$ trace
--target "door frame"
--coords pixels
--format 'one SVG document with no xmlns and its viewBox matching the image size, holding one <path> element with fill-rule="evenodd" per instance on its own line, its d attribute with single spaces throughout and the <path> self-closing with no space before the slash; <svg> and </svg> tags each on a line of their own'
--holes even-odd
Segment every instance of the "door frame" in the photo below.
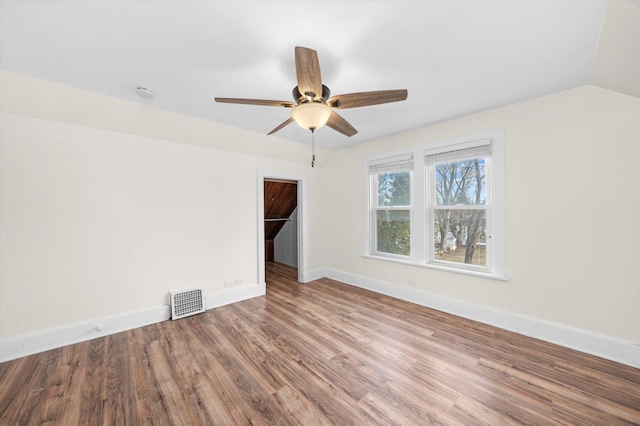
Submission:
<svg viewBox="0 0 640 426">
<path fill-rule="evenodd" d="M 303 283 L 304 271 L 304 266 L 306 263 L 306 254 L 305 243 L 307 234 L 306 219 L 306 178 L 301 175 L 284 172 L 258 170 L 257 177 L 257 190 L 258 198 L 257 202 L 258 266 L 258 283 L 262 285 L 266 285 L 265 276 L 264 217 L 264 179 L 281 179 L 285 180 L 296 181 L 297 185 L 297 246 L 298 268 L 298 282 Z"/>
</svg>

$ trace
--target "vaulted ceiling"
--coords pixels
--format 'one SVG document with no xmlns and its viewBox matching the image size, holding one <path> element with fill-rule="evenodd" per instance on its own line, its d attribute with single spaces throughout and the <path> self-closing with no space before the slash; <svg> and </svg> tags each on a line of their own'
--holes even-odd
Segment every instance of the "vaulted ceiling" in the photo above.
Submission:
<svg viewBox="0 0 640 426">
<path fill-rule="evenodd" d="M 409 89 L 408 101 L 347 110 L 341 113 L 360 133 L 350 138 L 325 127 L 316 132 L 317 144 L 334 150 L 384 136 L 586 84 L 594 84 L 640 98 L 640 4 L 639 0 L 595 1 L 570 0 L 544 1 L 251 1 L 24 1 L 0 0 L 0 64 L 2 68 L 266 134 L 290 116 L 290 110 L 285 108 L 214 103 L 213 97 L 242 97 L 290 101 L 295 82 L 294 45 L 317 49 L 324 83 L 336 94 L 389 89 Z M 271 137 L 310 143 L 309 132 L 292 124 Z M 140 86 L 152 89 L 157 96 L 152 101 L 138 97 L 134 90 Z"/>
</svg>

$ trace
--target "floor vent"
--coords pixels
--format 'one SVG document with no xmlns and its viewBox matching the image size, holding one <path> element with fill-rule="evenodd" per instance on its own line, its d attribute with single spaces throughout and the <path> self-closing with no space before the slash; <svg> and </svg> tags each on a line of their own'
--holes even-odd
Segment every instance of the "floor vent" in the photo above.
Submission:
<svg viewBox="0 0 640 426">
<path fill-rule="evenodd" d="M 182 318 L 199 313 L 205 312 L 203 289 L 201 288 L 194 288 L 170 292 L 171 306 L 171 316 L 172 320 L 176 320 Z"/>
</svg>

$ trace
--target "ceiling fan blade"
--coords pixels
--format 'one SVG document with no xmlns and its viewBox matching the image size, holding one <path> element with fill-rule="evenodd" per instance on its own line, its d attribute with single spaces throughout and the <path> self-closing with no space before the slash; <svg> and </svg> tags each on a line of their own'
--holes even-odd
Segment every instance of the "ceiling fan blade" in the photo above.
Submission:
<svg viewBox="0 0 640 426">
<path fill-rule="evenodd" d="M 326 125 L 335 130 L 349 137 L 351 137 L 359 132 L 348 122 L 342 117 L 333 111 L 326 124 Z"/>
<path fill-rule="evenodd" d="M 298 87 L 299 92 L 304 96 L 309 96 L 313 98 L 322 97 L 322 85 L 320 68 L 316 50 L 303 47 L 295 47 L 295 62 Z"/>
<path fill-rule="evenodd" d="M 393 102 L 402 101 L 407 99 L 408 93 L 406 89 L 394 90 L 376 91 L 347 94 L 334 96 L 328 99 L 327 104 L 331 107 L 341 109 L 351 108 L 374 105 Z"/>
<path fill-rule="evenodd" d="M 253 105 L 270 106 L 274 106 L 292 108 L 297 104 L 288 101 L 268 100 L 251 99 L 239 98 L 220 98 L 216 97 L 214 101 L 223 103 L 244 104 Z"/>
<path fill-rule="evenodd" d="M 294 121 L 294 119 L 290 117 L 289 119 L 282 123 L 266 135 L 270 135 L 280 130 Z"/>
</svg>

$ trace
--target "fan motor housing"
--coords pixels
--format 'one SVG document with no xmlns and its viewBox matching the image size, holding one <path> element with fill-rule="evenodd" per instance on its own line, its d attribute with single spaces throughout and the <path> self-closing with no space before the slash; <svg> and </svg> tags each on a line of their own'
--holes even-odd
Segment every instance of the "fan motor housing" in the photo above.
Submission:
<svg viewBox="0 0 640 426">
<path fill-rule="evenodd" d="M 298 88 L 298 86 L 295 86 L 292 91 L 292 93 L 294 100 L 298 103 L 303 103 L 308 102 L 308 100 L 307 96 L 301 94 Z M 330 96 L 331 91 L 330 90 L 327 86 L 323 84 L 322 87 L 322 95 L 321 99 L 323 103 L 326 103 Z"/>
</svg>

